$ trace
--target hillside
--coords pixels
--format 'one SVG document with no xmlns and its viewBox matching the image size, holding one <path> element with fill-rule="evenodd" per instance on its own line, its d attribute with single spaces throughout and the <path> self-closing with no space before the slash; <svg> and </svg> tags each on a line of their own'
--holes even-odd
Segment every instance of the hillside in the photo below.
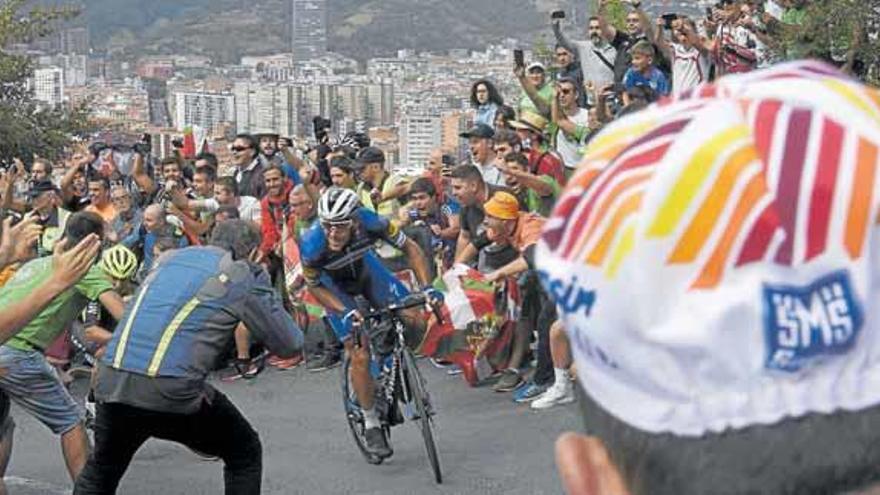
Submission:
<svg viewBox="0 0 880 495">
<path fill-rule="evenodd" d="M 289 1 L 277 0 L 148 0 L 84 0 L 85 8 L 84 17 L 89 26 L 93 45 L 98 49 L 129 55 L 190 52 L 209 55 L 221 62 L 232 62 L 244 54 L 258 54 L 288 50 Z M 439 50 L 454 48 L 478 48 L 507 37 L 531 40 L 545 27 L 545 16 L 538 12 L 535 0 L 329 0 L 329 49 L 359 59 L 392 54 L 398 49 Z"/>
</svg>

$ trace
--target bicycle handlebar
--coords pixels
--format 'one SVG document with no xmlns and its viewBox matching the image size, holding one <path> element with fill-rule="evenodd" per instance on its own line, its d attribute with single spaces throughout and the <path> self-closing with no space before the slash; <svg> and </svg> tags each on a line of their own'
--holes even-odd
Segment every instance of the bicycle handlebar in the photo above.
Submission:
<svg viewBox="0 0 880 495">
<path fill-rule="evenodd" d="M 428 304 L 427 296 L 423 293 L 415 293 L 407 296 L 397 303 L 394 303 L 382 309 L 374 310 L 365 312 L 361 312 L 361 316 L 366 320 L 373 320 L 378 319 L 384 316 L 408 309 Z M 442 315 L 439 310 L 435 305 L 429 304 L 432 311 L 441 324 L 443 320 Z"/>
</svg>

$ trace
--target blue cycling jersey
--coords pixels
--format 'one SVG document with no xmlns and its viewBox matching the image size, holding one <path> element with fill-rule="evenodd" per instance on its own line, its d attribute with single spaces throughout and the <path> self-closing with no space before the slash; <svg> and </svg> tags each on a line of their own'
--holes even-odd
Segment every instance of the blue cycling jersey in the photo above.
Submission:
<svg viewBox="0 0 880 495">
<path fill-rule="evenodd" d="M 345 312 L 328 311 L 328 321 L 341 342 L 348 338 L 351 330 L 350 325 L 343 321 L 343 314 L 357 307 L 353 296 L 364 296 L 373 307 L 381 307 L 408 295 L 406 287 L 383 265 L 374 251 L 374 245 L 380 239 L 402 249 L 408 238 L 395 224 L 368 209 L 360 208 L 355 213 L 351 240 L 345 248 L 337 252 L 330 251 L 327 245 L 326 234 L 318 221 L 303 233 L 300 244 L 300 253 L 304 277 L 308 285 L 314 287 L 320 286 L 332 292 L 345 307 Z"/>
<path fill-rule="evenodd" d="M 343 283 L 356 281 L 361 279 L 366 266 L 363 259 L 366 254 L 373 251 L 376 242 L 382 240 L 402 249 L 408 238 L 394 223 L 372 211 L 361 207 L 353 214 L 354 230 L 347 246 L 339 252 L 329 251 L 325 232 L 318 221 L 304 232 L 300 244 L 300 252 L 304 278 L 309 286 L 319 286 L 322 273 L 327 274 L 334 281 Z"/>
</svg>

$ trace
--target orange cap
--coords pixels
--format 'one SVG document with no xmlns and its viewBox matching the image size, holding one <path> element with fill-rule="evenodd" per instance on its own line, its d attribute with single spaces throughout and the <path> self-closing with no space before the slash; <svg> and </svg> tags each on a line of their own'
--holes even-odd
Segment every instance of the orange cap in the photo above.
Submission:
<svg viewBox="0 0 880 495">
<path fill-rule="evenodd" d="M 483 205 L 485 213 L 493 217 L 504 220 L 513 220 L 519 217 L 519 203 L 515 196 L 507 192 L 498 191 Z"/>
</svg>

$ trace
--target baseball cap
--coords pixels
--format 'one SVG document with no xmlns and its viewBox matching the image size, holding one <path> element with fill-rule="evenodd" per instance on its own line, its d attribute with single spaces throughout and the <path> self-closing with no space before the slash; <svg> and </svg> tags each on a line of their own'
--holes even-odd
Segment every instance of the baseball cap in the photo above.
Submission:
<svg viewBox="0 0 880 495">
<path fill-rule="evenodd" d="M 357 164 L 363 165 L 373 163 L 385 163 L 385 156 L 383 151 L 379 148 L 370 146 L 365 148 L 361 150 L 357 157 Z"/>
<path fill-rule="evenodd" d="M 58 192 L 59 190 L 57 186 L 53 182 L 49 180 L 42 180 L 34 183 L 30 188 L 28 192 L 29 197 L 33 199 L 37 197 L 41 194 L 45 192 Z"/>
<path fill-rule="evenodd" d="M 880 281 L 880 110 L 865 102 L 880 101 L 880 93 L 819 62 L 796 62 L 746 74 L 724 77 L 714 85 L 702 85 L 612 123 L 590 142 L 578 172 L 572 177 L 545 226 L 537 251 L 537 267 L 571 340 L 580 380 L 585 392 L 608 413 L 631 426 L 652 433 L 699 436 L 815 414 L 861 410 L 880 404 Z"/>
<path fill-rule="evenodd" d="M 503 220 L 513 220 L 519 217 L 519 202 L 512 194 L 502 191 L 498 191 L 483 205 L 485 213 L 490 216 Z"/>
<path fill-rule="evenodd" d="M 493 128 L 483 123 L 477 123 L 472 127 L 464 132 L 459 134 L 459 137 L 466 138 L 476 137 L 479 138 L 490 139 L 494 137 L 494 132 Z"/>
<path fill-rule="evenodd" d="M 545 72 L 546 70 L 544 65 L 540 62 L 535 61 L 537 62 L 533 62 L 526 67 L 526 72 L 531 72 L 535 70 L 540 70 L 541 72 Z"/>
</svg>

